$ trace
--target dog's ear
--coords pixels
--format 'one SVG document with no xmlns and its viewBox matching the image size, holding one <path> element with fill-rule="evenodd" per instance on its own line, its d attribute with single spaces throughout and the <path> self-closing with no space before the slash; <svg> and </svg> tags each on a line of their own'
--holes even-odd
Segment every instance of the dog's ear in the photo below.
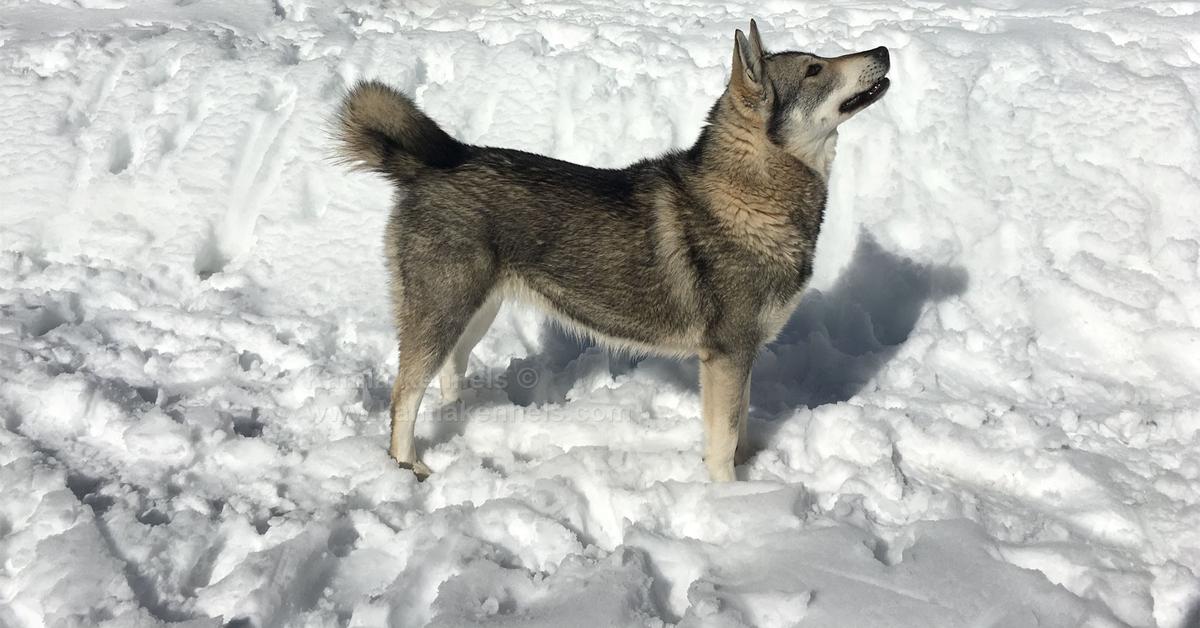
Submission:
<svg viewBox="0 0 1200 628">
<path fill-rule="evenodd" d="M 750 24 L 749 39 L 751 55 L 761 60 L 765 58 L 767 53 L 763 43 L 755 20 L 751 19 Z"/>
<path fill-rule="evenodd" d="M 733 67 L 730 81 L 731 87 L 748 94 L 761 94 L 764 80 L 763 72 L 764 68 L 763 57 L 761 53 L 761 46 L 756 46 L 739 28 L 735 33 L 735 48 L 733 58 Z M 752 22 L 752 35 L 757 39 L 757 31 Z"/>
</svg>

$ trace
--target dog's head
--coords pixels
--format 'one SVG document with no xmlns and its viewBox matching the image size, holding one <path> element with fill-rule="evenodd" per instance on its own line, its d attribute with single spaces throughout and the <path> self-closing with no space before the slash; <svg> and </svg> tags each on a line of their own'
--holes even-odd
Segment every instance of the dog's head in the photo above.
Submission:
<svg viewBox="0 0 1200 628">
<path fill-rule="evenodd" d="M 885 47 L 829 58 L 802 52 L 768 53 L 763 46 L 756 24 L 752 19 L 748 38 L 740 29 L 735 33 L 735 47 L 729 91 L 737 107 L 762 123 L 771 141 L 810 164 L 807 158 L 815 151 L 820 151 L 839 125 L 881 98 L 890 85 L 886 75 L 890 67 L 889 51 Z"/>
</svg>

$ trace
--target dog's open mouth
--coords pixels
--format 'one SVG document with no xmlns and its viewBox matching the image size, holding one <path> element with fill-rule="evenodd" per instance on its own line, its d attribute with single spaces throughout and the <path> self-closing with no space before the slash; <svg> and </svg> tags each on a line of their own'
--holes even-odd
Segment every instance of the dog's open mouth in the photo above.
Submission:
<svg viewBox="0 0 1200 628">
<path fill-rule="evenodd" d="M 858 93 L 848 99 L 841 104 L 839 108 L 841 113 L 850 113 L 870 105 L 879 99 L 887 90 L 890 84 L 889 78 L 884 77 L 873 84 L 866 90 Z"/>
</svg>

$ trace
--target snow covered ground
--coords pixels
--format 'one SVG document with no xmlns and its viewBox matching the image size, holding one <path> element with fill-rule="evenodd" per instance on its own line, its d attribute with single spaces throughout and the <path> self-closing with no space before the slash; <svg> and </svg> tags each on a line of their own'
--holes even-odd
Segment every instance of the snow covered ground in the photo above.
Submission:
<svg viewBox="0 0 1200 628">
<path fill-rule="evenodd" d="M 8 0 L 0 19 L 0 626 L 149 626 L 186 620 L 195 626 L 836 626 L 840 627 L 1200 626 L 1200 4 L 1189 2 L 1056 3 L 1020 0 L 793 3 L 683 0 L 519 2 L 232 1 Z M 704 480 L 695 363 L 616 357 L 570 338 L 525 308 L 507 308 L 475 354 L 466 406 L 442 407 L 431 388 L 417 431 L 435 474 L 422 484 L 386 458 L 386 406 L 394 358 L 379 242 L 391 192 L 383 181 L 329 164 L 326 120 L 347 83 L 377 77 L 406 90 L 458 137 L 609 167 L 692 142 L 727 73 L 733 30 L 757 16 L 768 46 L 833 54 L 883 45 L 892 49 L 894 86 L 884 100 L 843 127 L 814 283 L 794 318 L 754 369 L 751 436 L 759 452 L 733 485 Z"/>
</svg>

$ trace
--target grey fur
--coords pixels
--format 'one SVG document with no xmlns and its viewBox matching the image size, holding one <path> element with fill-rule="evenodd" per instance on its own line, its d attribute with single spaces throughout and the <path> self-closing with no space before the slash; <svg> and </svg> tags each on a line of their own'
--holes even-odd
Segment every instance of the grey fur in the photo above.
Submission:
<svg viewBox="0 0 1200 628">
<path fill-rule="evenodd" d="M 358 83 L 348 95 L 337 117 L 343 156 L 348 163 L 383 174 L 404 190 L 389 219 L 385 242 L 401 362 L 392 397 L 392 457 L 423 476 L 429 472 L 417 459 L 411 433 L 422 393 L 441 368 L 444 394 L 452 397 L 472 346 L 490 323 L 499 299 L 513 295 L 541 306 L 570 326 L 614 346 L 642 352 L 700 357 L 706 443 L 705 461 L 714 480 L 733 480 L 734 446 L 743 445 L 751 366 L 759 347 L 771 340 L 788 317 L 808 279 L 826 200 L 827 159 L 804 152 L 807 140 L 791 112 L 840 93 L 834 85 L 861 83 L 862 58 L 879 50 L 826 60 L 802 53 L 766 54 L 753 21 L 749 40 L 738 30 L 729 86 L 711 110 L 706 128 L 693 148 L 638 162 L 622 169 L 597 169 L 515 150 L 465 145 L 450 137 L 402 94 L 377 82 Z M 829 65 L 826 76 L 805 78 L 805 68 L 816 61 Z M 827 151 L 833 140 L 818 138 Z"/>
</svg>

